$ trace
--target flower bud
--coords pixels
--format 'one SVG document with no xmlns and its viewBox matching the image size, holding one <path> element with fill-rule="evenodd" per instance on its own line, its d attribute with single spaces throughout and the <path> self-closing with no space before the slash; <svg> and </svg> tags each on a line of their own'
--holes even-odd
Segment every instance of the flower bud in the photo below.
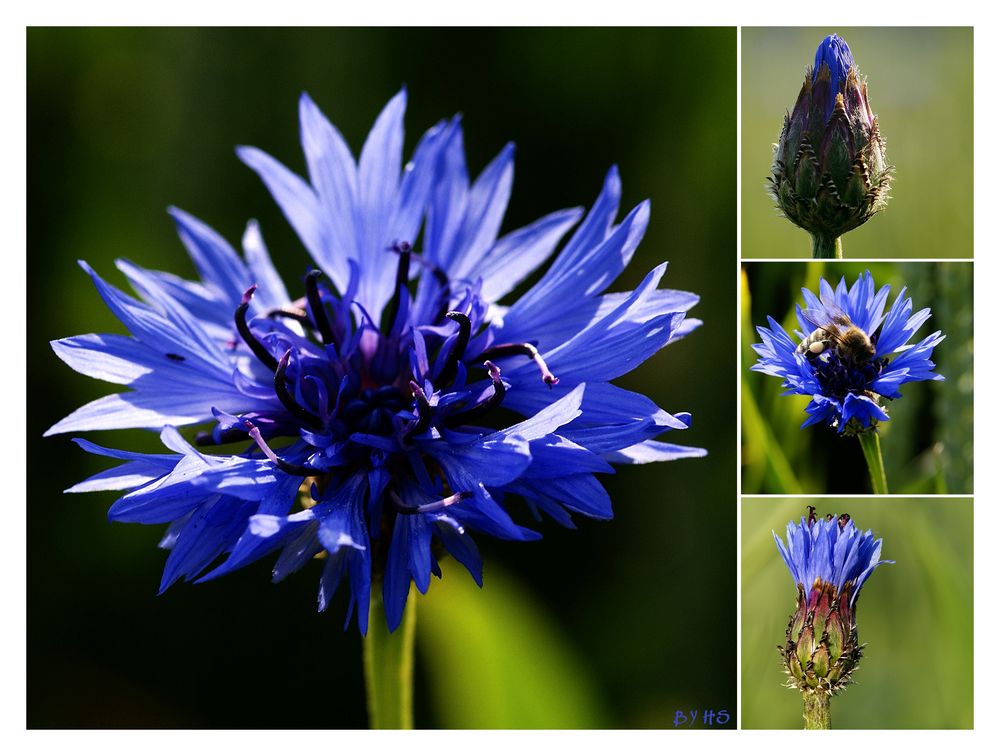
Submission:
<svg viewBox="0 0 1000 756">
<path fill-rule="evenodd" d="M 834 585 L 817 580 L 808 593 L 800 588 L 797 609 L 790 619 L 784 647 L 780 647 L 790 685 L 803 690 L 809 689 L 832 693 L 847 684 L 861 657 L 853 608 L 850 601 L 850 591 L 838 595 Z"/>
<path fill-rule="evenodd" d="M 877 566 L 891 562 L 879 559 L 882 539 L 875 539 L 870 531 L 863 533 L 856 528 L 849 515 L 816 517 L 814 508 L 809 506 L 809 515 L 798 523 L 790 522 L 787 531 L 788 547 L 775 535 L 778 547 L 798 587 L 797 607 L 788 622 L 785 645 L 778 647 L 789 679 L 789 686 L 808 692 L 830 695 L 847 685 L 862 656 L 855 617 L 857 597 L 863 584 Z"/>
<path fill-rule="evenodd" d="M 819 239 L 833 240 L 864 223 L 886 204 L 892 171 L 886 160 L 885 141 L 880 134 L 877 116 L 873 114 L 868 102 L 866 82 L 854 61 L 847 43 L 835 34 L 822 40 L 791 113 L 786 114 L 775 152 L 768 189 L 782 212 L 787 218 Z"/>
</svg>

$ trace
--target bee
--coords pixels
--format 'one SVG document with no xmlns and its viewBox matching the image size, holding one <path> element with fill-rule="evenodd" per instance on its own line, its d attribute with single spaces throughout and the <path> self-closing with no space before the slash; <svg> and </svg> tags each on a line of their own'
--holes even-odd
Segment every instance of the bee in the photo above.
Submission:
<svg viewBox="0 0 1000 756">
<path fill-rule="evenodd" d="M 829 349 L 833 349 L 843 360 L 851 362 L 856 366 L 861 366 L 872 360 L 876 353 L 875 345 L 865 332 L 852 322 L 849 315 L 831 301 L 823 300 L 824 309 L 815 309 L 811 308 L 802 310 L 803 319 L 817 327 L 800 342 L 796 351 L 810 358 L 818 357 Z"/>
</svg>

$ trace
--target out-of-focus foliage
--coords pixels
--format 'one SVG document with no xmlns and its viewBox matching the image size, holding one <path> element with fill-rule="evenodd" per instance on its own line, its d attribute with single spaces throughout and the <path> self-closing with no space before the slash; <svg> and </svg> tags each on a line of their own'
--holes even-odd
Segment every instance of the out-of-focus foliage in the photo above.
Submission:
<svg viewBox="0 0 1000 756">
<path fill-rule="evenodd" d="M 888 204 L 876 217 L 842 237 L 846 258 L 971 258 L 973 241 L 973 36 L 972 28 L 870 28 L 743 28 L 741 37 L 742 249 L 743 258 L 807 258 L 811 256 L 810 235 L 780 216 L 764 187 L 773 158 L 772 145 L 777 141 L 785 112 L 793 106 L 818 45 L 825 36 L 835 32 L 846 40 L 862 73 L 868 78 L 869 100 L 887 143 L 888 161 L 896 167 Z"/>
<path fill-rule="evenodd" d="M 663 286 L 698 292 L 703 327 L 620 382 L 673 411 L 691 410 L 695 422 L 683 442 L 710 450 L 705 459 L 627 469 L 605 479 L 617 513 L 610 523 L 582 522 L 574 533 L 547 523 L 538 544 L 483 544 L 487 588 L 476 614 L 438 609 L 442 600 L 472 587 L 433 583 L 424 619 L 430 630 L 450 622 L 448 658 L 434 634 L 419 641 L 417 726 L 504 726 L 524 709 L 497 710 L 495 720 L 461 706 L 444 712 L 439 692 L 475 683 L 456 659 L 492 653 L 504 685 L 519 680 L 528 688 L 503 693 L 539 703 L 530 726 L 666 727 L 677 709 L 735 709 L 735 531 L 719 524 L 731 522 L 735 464 L 732 332 L 737 300 L 730 268 L 735 247 L 735 29 L 344 29 L 31 29 L 28 33 L 28 328 L 28 725 L 36 727 L 364 727 L 365 721 L 359 638 L 340 629 L 347 599 L 340 595 L 326 615 L 316 614 L 313 578 L 270 585 L 268 564 L 201 586 L 179 585 L 155 596 L 164 557 L 155 529 L 107 523 L 105 513 L 114 495 L 62 496 L 61 491 L 105 465 L 62 438 L 41 439 L 44 429 L 76 407 L 107 392 L 109 386 L 77 377 L 50 352 L 50 338 L 119 329 L 74 261 L 82 257 L 119 285 L 115 257 L 190 276 L 193 272 L 164 208 L 171 203 L 193 212 L 236 243 L 248 218 L 256 217 L 281 273 L 289 283 L 304 275 L 308 257 L 262 185 L 232 154 L 235 144 L 255 144 L 303 172 L 296 109 L 300 90 L 308 90 L 356 151 L 383 103 L 405 82 L 409 90 L 407 155 L 417 135 L 440 118 L 463 112 L 470 168 L 477 172 L 511 139 L 517 144 L 515 180 L 505 231 L 550 211 L 593 202 L 609 164 L 621 167 L 625 208 L 652 197 L 650 230 L 615 290 L 634 287 L 656 263 L 671 261 Z M 98 444 L 159 451 L 155 435 L 136 432 L 91 433 Z M 502 634 L 509 629 L 549 645 L 564 640 L 562 654 L 527 649 Z M 475 634 L 481 621 L 493 622 L 498 646 Z M 496 679 L 483 674 L 481 695 L 496 701 Z M 699 534 L 714 533 L 710 553 Z M 689 608 L 700 606 L 694 634 Z M 445 573 L 463 569 L 446 560 Z"/>
<path fill-rule="evenodd" d="M 564 637 L 545 608 L 537 604 L 523 588 L 493 567 L 488 584 L 481 590 L 458 571 L 451 571 L 419 606 L 419 642 L 424 655 L 434 710 L 440 726 L 489 729 L 588 728 L 607 726 L 600 700 L 585 660 L 579 657 L 575 637 Z"/>
<path fill-rule="evenodd" d="M 971 499 L 746 499 L 742 502 L 742 583 L 741 592 L 742 726 L 751 729 L 802 728 L 802 701 L 799 692 L 782 687 L 786 679 L 776 646 L 784 642 L 787 620 L 796 607 L 796 588 L 772 538 L 772 530 L 783 536 L 787 522 L 805 515 L 807 505 L 816 506 L 819 514 L 848 512 L 858 526 L 884 539 L 881 557 L 897 564 L 881 566 L 866 583 L 857 603 L 857 623 L 865 654 L 850 686 L 831 701 L 833 729 L 870 728 L 971 728 L 973 724 L 973 504 Z"/>
<path fill-rule="evenodd" d="M 741 322 L 742 442 L 742 493 L 871 493 L 870 480 L 859 442 L 818 425 L 802 429 L 808 396 L 782 396 L 781 380 L 749 370 L 757 358 L 750 345 L 760 341 L 755 326 L 765 325 L 768 314 L 778 320 L 789 333 L 798 328 L 793 307 L 802 303 L 801 287 L 817 291 L 820 277 L 834 284 L 843 276 L 851 284 L 863 270 L 870 270 L 877 286 L 891 285 L 890 304 L 905 285 L 915 311 L 929 306 L 933 315 L 915 337 L 916 341 L 939 329 L 948 336 L 933 352 L 938 371 L 946 380 L 904 384 L 901 397 L 887 405 L 891 420 L 878 426 L 890 493 L 966 494 L 972 492 L 973 366 L 973 264 L 962 262 L 923 263 L 885 262 L 812 262 L 800 263 L 744 263 Z"/>
</svg>

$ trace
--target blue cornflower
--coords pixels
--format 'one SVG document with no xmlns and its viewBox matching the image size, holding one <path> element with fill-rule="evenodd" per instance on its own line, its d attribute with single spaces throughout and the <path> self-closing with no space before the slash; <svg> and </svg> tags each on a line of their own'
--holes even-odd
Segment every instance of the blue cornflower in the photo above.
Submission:
<svg viewBox="0 0 1000 756">
<path fill-rule="evenodd" d="M 853 57 L 848 44 L 835 33 L 824 38 L 819 45 L 816 52 L 812 73 L 812 83 L 815 85 L 824 63 L 830 71 L 830 85 L 827 89 L 828 102 L 823 119 L 828 121 L 834 108 L 838 93 L 842 91 L 850 70 L 855 65 Z"/>
<path fill-rule="evenodd" d="M 460 121 L 441 121 L 421 138 L 409 163 L 402 163 L 405 90 L 389 102 L 373 125 L 357 163 L 337 130 L 305 94 L 300 103 L 302 143 L 310 176 L 307 182 L 255 147 L 237 153 L 264 181 L 318 267 L 303 278 L 300 298 L 292 299 L 270 261 L 259 228 L 251 221 L 243 238 L 243 257 L 205 223 L 175 208 L 170 213 L 202 279 L 196 282 L 118 261 L 141 301 L 110 285 L 83 263 L 103 299 L 132 335 L 92 334 L 52 342 L 57 355 L 78 372 L 132 388 L 81 407 L 46 433 L 129 428 L 154 428 L 170 453 L 144 454 L 109 449 L 77 439 L 82 449 L 123 462 L 73 487 L 69 491 L 126 490 L 108 512 L 113 521 L 169 524 L 161 546 L 170 549 L 160 591 L 181 578 L 200 581 L 218 577 L 277 551 L 276 582 L 323 555 L 318 607 L 323 611 L 342 579 L 348 581 L 360 629 L 366 632 L 373 575 L 380 576 L 389 629 L 399 624 L 411 582 L 424 593 L 446 550 L 482 584 L 482 565 L 471 531 L 513 541 L 541 537 L 512 519 L 521 499 L 531 513 L 572 526 L 571 513 L 608 520 L 612 504 L 595 474 L 612 472 L 611 463 L 631 464 L 703 456 L 704 450 L 654 440 L 665 431 L 688 428 L 689 413 L 669 414 L 646 397 L 610 383 L 701 324 L 685 314 L 699 299 L 691 293 L 656 288 L 667 265 L 658 265 L 634 292 L 604 293 L 629 262 L 646 229 L 650 206 L 644 201 L 616 224 L 621 188 L 613 167 L 591 211 L 563 210 L 499 237 L 512 183 L 513 147 L 507 145 L 474 182 L 467 174 Z M 548 258 L 575 224 L 576 229 L 544 274 L 516 302 L 499 302 Z M 176 428 L 211 422 L 190 444 Z M 511 411 L 525 418 L 509 425 Z"/>
<path fill-rule="evenodd" d="M 827 585 L 832 589 L 834 597 L 846 597 L 850 606 L 854 605 L 864 583 L 878 566 L 894 562 L 879 559 L 883 540 L 874 538 L 870 530 L 862 533 L 846 513 L 837 518 L 830 515 L 824 518 L 817 518 L 813 507 L 809 507 L 808 517 L 802 517 L 798 523 L 790 521 L 786 530 L 787 547 L 778 535 L 773 533 L 777 546 L 797 587 L 815 602 L 816 595 Z"/>
<path fill-rule="evenodd" d="M 861 658 L 856 621 L 856 602 L 862 586 L 878 566 L 895 562 L 880 559 L 882 540 L 875 538 L 870 530 L 861 533 L 848 514 L 817 519 L 814 507 L 808 507 L 808 516 L 787 525 L 787 545 L 774 533 L 775 542 L 798 588 L 797 607 L 788 624 L 785 646 L 779 647 L 791 685 L 813 694 L 830 694 L 847 685 Z"/>
<path fill-rule="evenodd" d="M 822 422 L 850 433 L 860 433 L 890 419 L 885 401 L 901 397 L 899 387 L 908 382 L 924 380 L 944 380 L 943 376 L 933 372 L 932 351 L 946 337 L 938 330 L 915 345 L 908 341 L 931 315 L 929 307 L 912 314 L 912 301 L 902 289 L 887 313 L 885 309 L 890 290 L 887 284 L 876 292 L 872 275 L 866 270 L 849 289 L 843 277 L 835 290 L 821 278 L 819 297 L 803 287 L 804 308 L 796 304 L 796 315 L 801 331 L 795 331 L 796 340 L 792 339 L 777 321 L 768 315 L 769 327 L 756 328 L 764 343 L 752 345 L 760 359 L 750 369 L 782 378 L 786 394 L 803 394 L 812 398 L 805 410 L 809 416 L 802 427 Z"/>
</svg>

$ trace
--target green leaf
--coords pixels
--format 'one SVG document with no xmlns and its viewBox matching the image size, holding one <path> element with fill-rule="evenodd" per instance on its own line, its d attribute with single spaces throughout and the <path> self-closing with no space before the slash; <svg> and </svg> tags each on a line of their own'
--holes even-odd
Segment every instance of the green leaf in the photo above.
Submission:
<svg viewBox="0 0 1000 756">
<path fill-rule="evenodd" d="M 755 399 L 745 380 L 741 384 L 741 394 L 743 410 L 743 430 L 745 439 L 744 454 L 744 463 L 755 462 L 764 466 L 769 476 L 766 490 L 770 493 L 789 494 L 802 493 L 802 488 L 780 445 L 776 440 L 770 428 L 760 412 Z M 762 455 L 759 461 L 751 455 Z"/>
<path fill-rule="evenodd" d="M 573 652 L 572 639 L 564 636 L 544 608 L 534 601 L 527 591 L 491 563 L 482 590 L 453 562 L 444 565 L 445 577 L 419 599 L 418 646 L 431 688 L 436 727 L 477 729 L 598 728 L 607 726 L 594 684 L 586 675 L 587 664 Z"/>
</svg>

